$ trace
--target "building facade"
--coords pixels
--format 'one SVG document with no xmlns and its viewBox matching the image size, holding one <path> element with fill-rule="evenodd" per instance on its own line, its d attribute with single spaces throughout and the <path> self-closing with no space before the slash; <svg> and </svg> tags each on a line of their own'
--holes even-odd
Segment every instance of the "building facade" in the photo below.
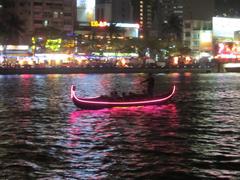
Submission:
<svg viewBox="0 0 240 180">
<path fill-rule="evenodd" d="M 164 32 L 163 33 L 163 28 L 165 24 L 169 23 L 170 18 L 173 16 L 177 17 L 179 19 L 180 23 L 180 25 L 182 24 L 183 16 L 183 0 L 158 0 L 157 7 L 158 8 L 156 12 L 156 18 L 158 18 L 158 28 L 160 38 Z"/>
<path fill-rule="evenodd" d="M 134 23 L 133 18 L 133 8 L 130 0 L 96 0 L 96 11 L 95 9 L 96 15 L 96 20 L 100 21 L 104 21 L 118 23 Z"/>
<path fill-rule="evenodd" d="M 15 2 L 15 10 L 19 17 L 25 21 L 24 26 L 25 31 L 21 39 L 20 38 L 20 43 L 25 44 L 29 44 L 31 41 L 31 37 L 44 28 L 53 28 L 62 33 L 62 34 L 73 33 L 75 24 L 76 16 L 76 4 L 75 0 L 19 0 Z"/>
<path fill-rule="evenodd" d="M 95 19 L 95 9 L 96 1 L 94 0 L 77 0 L 77 20 L 80 24 L 89 23 L 90 21 L 94 21 Z"/>
<path fill-rule="evenodd" d="M 212 50 L 212 17 L 214 16 L 215 8 L 215 1 L 213 0 L 204 0 L 200 1 L 190 0 L 184 0 L 183 5 L 183 42 L 184 46 L 189 48 L 194 52 L 192 53 L 211 52 Z"/>
<path fill-rule="evenodd" d="M 154 32 L 154 28 L 153 23 L 154 23 L 155 7 L 154 5 L 156 1 L 154 0 L 133 0 L 132 2 L 133 8 L 134 6 L 133 13 L 133 17 L 134 21 L 139 23 L 140 27 L 140 37 L 148 37 L 154 35 L 152 34 L 156 34 L 156 32 Z"/>
<path fill-rule="evenodd" d="M 134 20 L 140 23 L 142 36 L 151 37 L 157 37 L 161 38 L 164 25 L 168 23 L 169 17 L 173 15 L 177 16 L 180 19 L 182 19 L 183 13 L 183 5 L 182 0 L 133 0 L 132 2 L 134 9 Z"/>
<path fill-rule="evenodd" d="M 207 52 L 211 52 L 212 50 L 212 22 L 210 19 L 209 21 L 203 20 L 184 20 L 183 40 L 184 46 L 189 48 L 194 52 L 192 53 Z"/>
</svg>

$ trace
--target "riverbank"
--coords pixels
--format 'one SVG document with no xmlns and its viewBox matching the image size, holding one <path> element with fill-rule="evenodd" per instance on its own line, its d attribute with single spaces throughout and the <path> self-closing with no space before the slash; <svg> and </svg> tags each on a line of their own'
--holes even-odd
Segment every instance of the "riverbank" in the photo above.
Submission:
<svg viewBox="0 0 240 180">
<path fill-rule="evenodd" d="M 182 72 L 203 73 L 208 73 L 215 72 L 217 71 L 213 68 L 89 68 L 69 67 L 53 67 L 49 68 L 0 68 L 0 73 L 1 75 L 22 74 L 70 74 L 91 73 L 95 73 L 99 74 L 108 73 L 150 73 L 148 72 L 155 73 L 171 73 L 178 72 L 182 73 Z"/>
</svg>

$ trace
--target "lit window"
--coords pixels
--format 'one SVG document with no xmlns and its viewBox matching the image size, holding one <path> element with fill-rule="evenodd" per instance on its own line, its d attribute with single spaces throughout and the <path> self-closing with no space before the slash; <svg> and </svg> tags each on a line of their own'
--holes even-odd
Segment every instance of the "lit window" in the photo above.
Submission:
<svg viewBox="0 0 240 180">
<path fill-rule="evenodd" d="M 48 26 L 48 20 L 44 20 L 44 25 L 45 27 Z"/>
<path fill-rule="evenodd" d="M 194 46 L 199 46 L 199 42 L 197 41 L 193 41 L 192 44 Z"/>
<path fill-rule="evenodd" d="M 194 33 L 193 35 L 192 33 L 192 38 L 195 39 L 199 39 L 199 34 L 198 33 Z"/>
<path fill-rule="evenodd" d="M 58 18 L 58 12 L 54 11 L 53 14 L 53 18 Z"/>
</svg>

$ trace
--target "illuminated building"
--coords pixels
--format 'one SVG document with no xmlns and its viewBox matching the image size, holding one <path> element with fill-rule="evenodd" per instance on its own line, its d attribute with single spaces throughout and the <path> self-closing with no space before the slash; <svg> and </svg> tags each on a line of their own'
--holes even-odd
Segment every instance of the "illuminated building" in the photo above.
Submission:
<svg viewBox="0 0 240 180">
<path fill-rule="evenodd" d="M 101 38 L 105 37 L 109 38 L 109 26 L 113 26 L 117 28 L 114 28 L 121 32 L 118 33 L 119 38 L 130 37 L 138 37 L 139 25 L 133 21 L 132 14 L 132 6 L 130 0 L 97 0 L 87 1 L 89 0 L 84 1 L 80 0 L 82 1 L 77 1 L 78 26 L 76 29 L 75 33 L 80 35 L 82 39 L 83 37 L 89 38 Z M 92 15 L 93 16 L 89 16 L 89 14 Z"/>
<path fill-rule="evenodd" d="M 22 37 L 21 42 L 25 44 L 29 44 L 31 42 L 31 38 L 35 32 L 39 29 L 46 27 L 53 27 L 58 30 L 64 34 L 73 32 L 74 28 L 76 13 L 76 4 L 75 0 L 17 0 L 19 1 L 15 1 L 15 11 L 20 17 L 22 19 L 25 21 L 25 32 L 23 35 L 23 39 Z"/>
<path fill-rule="evenodd" d="M 88 31 L 86 27 L 85 30 L 86 31 L 75 31 L 85 35 L 85 37 L 88 37 L 92 35 L 92 31 L 94 30 L 96 37 L 101 37 L 101 38 L 109 36 L 109 33 L 107 29 L 111 28 L 110 27 L 110 26 L 114 26 L 114 28 L 117 28 L 119 32 L 117 33 L 119 37 L 117 38 L 130 37 L 135 37 L 135 38 L 139 37 L 139 24 L 129 23 L 113 23 L 105 21 L 91 21 L 88 26 L 89 30 Z"/>
<path fill-rule="evenodd" d="M 133 4 L 134 9 L 133 11 L 133 15 L 134 21 L 139 23 L 140 25 L 140 37 L 144 37 L 142 38 L 149 36 L 153 33 L 154 12 L 154 0 L 133 0 L 132 4 Z"/>
<path fill-rule="evenodd" d="M 192 51 L 197 53 L 203 51 L 211 52 L 212 50 L 212 22 L 211 20 L 207 21 L 203 20 L 185 20 L 183 26 L 184 26 L 183 31 L 183 41 L 185 46 L 190 48 Z"/>
<path fill-rule="evenodd" d="M 214 51 L 214 55 L 220 60 L 218 61 L 231 62 L 240 61 L 240 39 L 239 35 L 240 23 L 240 19 L 238 18 L 233 18 L 217 17 L 213 17 L 213 33 Z"/>
<path fill-rule="evenodd" d="M 192 0 L 184 0 L 183 5 L 184 3 L 183 14 L 183 45 L 191 49 L 194 53 L 205 52 L 211 52 L 212 50 L 212 40 L 211 36 L 212 26 L 212 18 L 214 15 L 214 9 L 215 7 L 214 0 L 204 0 L 200 1 Z"/>
<path fill-rule="evenodd" d="M 81 40 L 83 35 L 90 36 L 91 32 L 91 22 L 95 21 L 95 11 L 96 1 L 94 0 L 76 0 L 77 4 L 76 3 L 77 11 L 77 16 L 76 21 L 75 34 L 78 34 Z M 81 43 L 80 41 L 79 43 Z"/>
<path fill-rule="evenodd" d="M 90 21 L 94 21 L 95 19 L 95 4 L 96 4 L 95 0 L 77 0 L 77 21 L 80 23 L 89 23 Z"/>
<path fill-rule="evenodd" d="M 91 33 L 92 27 L 94 21 L 96 22 L 123 23 L 129 23 L 133 24 L 134 23 L 132 17 L 132 9 L 131 2 L 128 0 L 78 0 L 77 3 L 77 16 L 78 26 L 76 30 L 77 34 L 81 34 L 83 35 Z M 94 26 L 96 31 L 102 29 L 98 29 L 97 27 L 103 27 L 102 25 L 98 26 L 102 23 L 95 23 L 98 24 L 98 25 Z"/>
<path fill-rule="evenodd" d="M 238 39 L 238 35 L 240 28 L 240 19 L 238 18 L 233 18 L 217 17 L 213 17 L 213 33 L 215 40 L 216 41 L 221 42 L 225 41 L 229 41 L 240 40 Z"/>
<path fill-rule="evenodd" d="M 134 8 L 133 14 L 134 20 L 140 24 L 141 26 L 141 33 L 143 37 L 149 36 L 150 37 L 159 37 L 159 39 L 162 35 L 162 28 L 164 23 L 168 23 L 167 21 L 170 16 L 174 14 L 175 15 L 181 19 L 183 15 L 183 0 L 133 0 L 132 3 Z"/>
<path fill-rule="evenodd" d="M 94 7 L 95 6 L 95 20 L 100 21 L 104 21 L 118 23 L 118 22 L 125 23 L 137 23 L 140 25 L 140 29 L 141 33 L 139 37 L 153 36 L 156 37 L 160 35 L 162 25 L 171 14 L 174 14 L 181 18 L 183 15 L 183 5 L 182 0 L 122 0 L 95 0 L 95 3 L 92 0 L 91 6 Z M 87 16 L 84 13 L 87 5 L 81 5 L 81 9 L 78 4 L 78 14 L 82 14 L 78 16 L 79 27 L 77 28 L 83 31 L 87 29 L 88 24 L 86 19 L 82 19 Z M 82 4 L 86 4 L 86 2 L 81 0 Z"/>
</svg>

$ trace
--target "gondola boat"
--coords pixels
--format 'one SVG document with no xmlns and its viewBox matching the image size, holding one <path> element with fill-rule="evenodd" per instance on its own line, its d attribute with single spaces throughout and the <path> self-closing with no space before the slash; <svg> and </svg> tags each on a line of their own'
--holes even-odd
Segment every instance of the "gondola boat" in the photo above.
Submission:
<svg viewBox="0 0 240 180">
<path fill-rule="evenodd" d="M 146 97 L 135 99 L 137 98 L 131 99 L 127 99 L 129 100 L 118 98 L 120 99 L 101 99 L 101 97 L 89 98 L 81 98 L 76 96 L 76 88 L 73 84 L 71 87 L 71 98 L 74 104 L 78 107 L 82 109 L 99 109 L 116 107 L 120 107 L 137 106 L 159 105 L 160 105 L 171 99 L 175 93 L 176 89 L 175 84 L 173 87 L 170 93 L 163 97 Z"/>
</svg>

